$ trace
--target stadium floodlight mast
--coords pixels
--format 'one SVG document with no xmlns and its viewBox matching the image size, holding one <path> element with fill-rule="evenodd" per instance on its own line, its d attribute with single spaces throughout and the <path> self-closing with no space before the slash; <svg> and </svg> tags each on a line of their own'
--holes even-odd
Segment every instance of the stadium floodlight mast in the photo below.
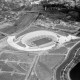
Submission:
<svg viewBox="0 0 80 80">
<path fill-rule="evenodd" d="M 38 31 L 34 31 L 26 34 L 22 36 L 21 37 L 20 39 L 21 43 L 25 45 L 25 47 L 21 46 L 17 44 L 19 41 L 15 41 L 14 43 L 15 36 L 14 35 L 12 36 L 8 36 L 8 37 L 7 41 L 9 45 L 19 50 L 28 51 L 43 51 L 51 49 L 54 47 L 55 47 L 54 40 L 56 44 L 56 42 L 59 42 L 60 45 L 66 42 L 71 40 L 71 38 L 77 38 L 73 36 L 74 37 L 70 36 L 66 37 L 58 35 L 55 33 L 51 31 L 41 30 Z M 44 36 L 42 35 L 51 36 L 54 38 L 52 42 L 50 44 L 43 47 L 37 47 L 39 46 L 33 47 L 29 46 L 26 42 L 32 38 L 40 36 Z"/>
</svg>

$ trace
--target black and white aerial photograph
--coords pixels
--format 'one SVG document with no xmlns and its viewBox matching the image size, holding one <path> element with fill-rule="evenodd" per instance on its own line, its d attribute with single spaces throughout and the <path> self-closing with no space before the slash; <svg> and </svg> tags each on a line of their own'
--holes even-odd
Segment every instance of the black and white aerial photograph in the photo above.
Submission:
<svg viewBox="0 0 80 80">
<path fill-rule="evenodd" d="M 80 80 L 80 0 L 0 0 L 0 80 Z"/>
</svg>

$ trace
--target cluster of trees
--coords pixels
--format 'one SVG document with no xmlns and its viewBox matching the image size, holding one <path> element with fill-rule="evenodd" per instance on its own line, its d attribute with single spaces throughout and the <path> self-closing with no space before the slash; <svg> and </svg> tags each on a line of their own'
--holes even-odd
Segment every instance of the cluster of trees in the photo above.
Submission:
<svg viewBox="0 0 80 80">
<path fill-rule="evenodd" d="M 8 20 L 11 21 L 16 19 L 20 16 L 17 14 L 20 14 L 25 8 L 28 9 L 27 7 L 29 6 L 30 2 L 27 0 L 0 0 L 0 24 L 1 22 L 6 20 L 7 22 Z"/>
<path fill-rule="evenodd" d="M 80 22 L 80 5 L 79 7 L 80 1 L 78 0 L 45 0 L 41 2 L 42 7 L 43 5 L 44 10 L 48 12 L 53 14 L 54 12 L 61 13 L 62 13 L 63 16 L 63 14 L 66 15 L 64 19 L 64 20 L 71 21 L 69 20 L 73 21 Z M 61 14 L 60 13 L 60 15 L 61 15 Z M 62 19 L 63 19 L 63 18 L 62 17 Z"/>
<path fill-rule="evenodd" d="M 40 2 L 37 6 L 39 6 L 39 5 L 43 7 L 43 10 L 53 14 L 53 12 L 56 12 L 54 11 L 62 13 L 65 15 L 66 15 L 66 21 L 68 17 L 68 20 L 76 21 L 80 22 L 80 0 L 0 0 L 0 22 L 5 20 L 6 18 L 7 22 L 9 20 L 13 20 L 19 17 L 18 12 L 19 14 L 23 11 L 28 12 L 26 11 L 31 10 L 31 2 L 41 1 Z M 37 4 L 32 4 L 35 5 Z"/>
</svg>

